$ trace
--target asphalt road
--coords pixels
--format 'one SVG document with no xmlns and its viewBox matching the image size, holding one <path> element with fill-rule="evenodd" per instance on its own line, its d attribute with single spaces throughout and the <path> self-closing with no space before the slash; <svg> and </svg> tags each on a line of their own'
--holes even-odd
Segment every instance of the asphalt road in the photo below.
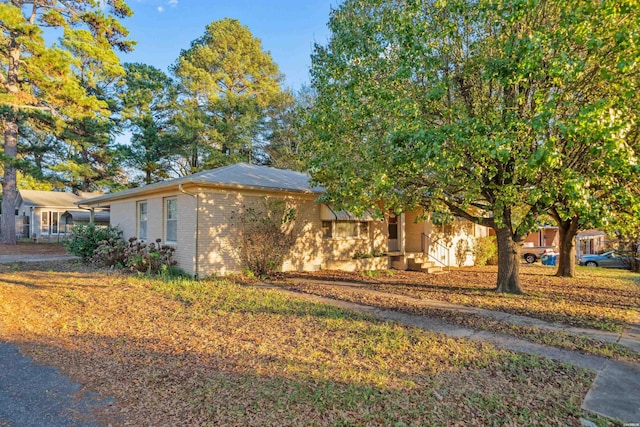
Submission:
<svg viewBox="0 0 640 427">
<path fill-rule="evenodd" d="M 0 427 L 31 427 L 96 426 L 100 424 L 91 416 L 91 409 L 99 406 L 111 404 L 110 400 L 98 400 L 95 395 L 87 393 L 79 393 L 81 389 L 80 385 L 71 381 L 55 368 L 38 364 L 21 354 L 16 346 L 8 343 L 0 342 Z"/>
</svg>

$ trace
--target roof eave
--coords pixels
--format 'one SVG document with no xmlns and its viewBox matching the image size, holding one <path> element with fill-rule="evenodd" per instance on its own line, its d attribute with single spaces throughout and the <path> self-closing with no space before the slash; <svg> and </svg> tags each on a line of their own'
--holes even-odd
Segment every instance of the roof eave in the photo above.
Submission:
<svg viewBox="0 0 640 427">
<path fill-rule="evenodd" d="M 282 188 L 278 187 L 252 186 L 240 184 L 222 183 L 188 178 L 183 180 L 176 180 L 164 183 L 159 183 L 148 186 L 140 187 L 116 193 L 101 196 L 89 199 L 76 203 L 77 206 L 84 205 L 97 207 L 103 206 L 108 202 L 130 198 L 140 194 L 165 190 L 175 187 L 177 189 L 182 185 L 193 185 L 205 187 L 209 187 L 238 190 L 261 191 L 268 191 L 286 193 L 290 194 L 319 195 L 324 193 L 324 191 L 308 189 L 303 190 L 299 189 Z"/>
</svg>

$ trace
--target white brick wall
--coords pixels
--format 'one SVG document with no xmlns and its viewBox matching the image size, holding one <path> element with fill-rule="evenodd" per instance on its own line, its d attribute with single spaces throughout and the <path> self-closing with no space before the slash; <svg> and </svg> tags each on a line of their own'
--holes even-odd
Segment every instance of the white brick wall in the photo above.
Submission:
<svg viewBox="0 0 640 427">
<path fill-rule="evenodd" d="M 178 242 L 174 246 L 176 250 L 174 255 L 179 267 L 189 274 L 194 274 L 195 226 L 195 198 L 179 192 L 168 192 L 163 194 L 137 198 L 123 201 L 116 201 L 111 203 L 110 224 L 119 227 L 123 232 L 123 236 L 125 240 L 138 235 L 138 229 L 137 202 L 147 202 L 148 215 L 147 222 L 147 242 L 151 243 L 160 238 L 163 245 L 166 240 L 164 228 L 164 220 L 165 216 L 164 209 L 166 199 L 174 197 L 177 199 L 178 219 Z"/>
<path fill-rule="evenodd" d="M 146 200 L 148 208 L 147 231 L 148 241 L 152 242 L 159 237 L 164 243 L 164 200 L 169 197 L 177 197 L 178 221 L 178 240 L 175 255 L 179 267 L 189 274 L 204 277 L 215 274 L 221 275 L 242 271 L 238 253 L 238 226 L 235 217 L 243 206 L 261 205 L 266 193 L 251 191 L 230 191 L 191 187 L 184 190 L 198 195 L 198 231 L 196 236 L 196 198 L 178 191 L 151 195 L 123 201 L 114 201 L 111 205 L 111 224 L 121 227 L 125 239 L 137 235 L 137 202 Z M 270 193 L 269 198 L 283 200 L 296 209 L 296 227 L 299 235 L 291 252 L 285 259 L 282 267 L 284 271 L 318 270 L 326 259 L 350 259 L 356 251 L 386 251 L 386 222 L 370 221 L 369 237 L 362 239 L 323 239 L 319 204 L 314 201 L 317 195 L 284 195 L 280 193 Z M 198 258 L 196 263 L 196 239 Z"/>
</svg>

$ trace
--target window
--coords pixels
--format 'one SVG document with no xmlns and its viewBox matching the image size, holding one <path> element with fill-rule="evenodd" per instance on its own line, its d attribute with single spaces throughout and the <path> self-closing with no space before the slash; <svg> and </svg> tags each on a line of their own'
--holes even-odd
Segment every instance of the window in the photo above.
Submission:
<svg viewBox="0 0 640 427">
<path fill-rule="evenodd" d="M 50 212 L 48 211 L 44 211 L 42 212 L 41 213 L 41 234 L 49 234 L 49 227 L 50 221 L 49 223 Z"/>
<path fill-rule="evenodd" d="M 177 199 L 172 198 L 170 199 L 165 199 L 165 241 L 169 243 L 173 243 L 177 242 Z"/>
<path fill-rule="evenodd" d="M 147 215 L 148 217 L 147 202 L 145 201 L 143 202 L 138 202 L 138 239 L 143 240 L 147 240 Z"/>
<path fill-rule="evenodd" d="M 322 221 L 323 237 L 326 238 L 367 238 L 369 230 L 369 222 L 347 221 Z"/>
<path fill-rule="evenodd" d="M 41 214 L 41 234 L 58 234 L 59 230 L 58 229 L 59 224 L 60 212 L 42 211 Z"/>
<path fill-rule="evenodd" d="M 331 238 L 332 236 L 332 222 L 330 221 L 322 221 L 322 226 L 323 238 Z"/>
<path fill-rule="evenodd" d="M 388 239 L 393 240 L 397 240 L 398 238 L 398 217 L 396 216 L 390 216 L 388 220 Z"/>
<path fill-rule="evenodd" d="M 369 236 L 369 223 L 367 222 L 359 222 L 359 232 L 358 237 L 364 238 L 368 238 Z"/>
</svg>

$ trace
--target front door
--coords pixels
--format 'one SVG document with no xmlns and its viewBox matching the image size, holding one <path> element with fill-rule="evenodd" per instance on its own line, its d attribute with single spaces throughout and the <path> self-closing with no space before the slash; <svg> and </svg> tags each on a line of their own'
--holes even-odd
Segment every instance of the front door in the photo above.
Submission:
<svg viewBox="0 0 640 427">
<path fill-rule="evenodd" d="M 53 235 L 58 234 L 59 220 L 60 212 L 50 211 L 41 211 L 41 231 L 40 235 Z"/>
<path fill-rule="evenodd" d="M 388 219 L 388 249 L 391 253 L 399 250 L 398 239 L 398 217 L 394 215 L 390 215 Z"/>
</svg>

